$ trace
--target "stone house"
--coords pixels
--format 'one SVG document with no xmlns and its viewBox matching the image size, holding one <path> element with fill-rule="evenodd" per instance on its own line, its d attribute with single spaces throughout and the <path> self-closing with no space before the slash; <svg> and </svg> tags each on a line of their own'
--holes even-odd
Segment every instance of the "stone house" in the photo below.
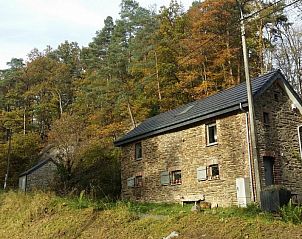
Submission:
<svg viewBox="0 0 302 239">
<path fill-rule="evenodd" d="M 119 139 L 114 144 L 122 149 L 121 167 L 122 189 L 122 198 L 129 200 L 164 202 L 189 201 L 193 198 L 207 201 L 216 206 L 227 206 L 237 204 L 244 204 L 257 199 L 256 175 L 259 179 L 261 190 L 271 185 L 283 185 L 296 194 L 302 194 L 302 163 L 301 159 L 302 109 L 301 100 L 279 70 L 263 75 L 252 80 L 252 87 L 255 111 L 255 122 L 257 145 L 258 170 L 254 170 L 254 164 L 251 154 L 250 136 L 246 84 L 243 83 L 201 100 L 190 103 L 148 119 Z"/>
<path fill-rule="evenodd" d="M 39 162 L 31 168 L 19 175 L 19 189 L 23 191 L 30 191 L 35 189 L 46 190 L 50 188 L 55 179 L 57 175 L 57 169 L 58 165 L 56 161 L 57 150 L 56 149 L 51 147 L 47 147 L 41 154 Z"/>
</svg>

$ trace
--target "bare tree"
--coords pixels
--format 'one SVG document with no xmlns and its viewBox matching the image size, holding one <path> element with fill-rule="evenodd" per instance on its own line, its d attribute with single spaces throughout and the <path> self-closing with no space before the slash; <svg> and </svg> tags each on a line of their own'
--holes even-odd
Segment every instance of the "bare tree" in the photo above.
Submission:
<svg viewBox="0 0 302 239">
<path fill-rule="evenodd" d="M 281 26 L 277 29 L 278 33 L 278 37 L 275 42 L 274 57 L 274 64 L 276 68 L 280 68 L 283 72 L 285 76 L 299 95 L 302 96 L 302 28 L 295 27 L 290 24 L 285 25 Z"/>
</svg>

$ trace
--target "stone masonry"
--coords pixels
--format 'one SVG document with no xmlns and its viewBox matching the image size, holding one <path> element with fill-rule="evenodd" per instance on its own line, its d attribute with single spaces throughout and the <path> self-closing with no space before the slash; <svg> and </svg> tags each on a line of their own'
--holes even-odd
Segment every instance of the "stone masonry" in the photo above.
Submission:
<svg viewBox="0 0 302 239">
<path fill-rule="evenodd" d="M 52 161 L 50 160 L 45 164 L 37 169 L 26 175 L 26 191 L 29 191 L 35 189 L 40 189 L 44 190 L 50 187 L 54 180 L 56 176 L 57 172 L 57 168 L 56 164 Z"/>
<path fill-rule="evenodd" d="M 234 115 L 230 115 L 223 118 L 219 118 L 177 131 L 168 133 L 147 139 L 142 141 L 143 157 L 141 160 L 135 160 L 134 148 L 134 144 L 123 147 L 122 170 L 122 197 L 125 199 L 148 201 L 176 201 L 182 196 L 201 194 L 205 195 L 205 200 L 215 205 L 219 205 L 224 206 L 236 203 L 236 190 L 235 183 L 236 177 L 248 177 L 249 173 L 248 169 L 247 150 L 245 117 L 245 113 L 239 113 Z M 202 181 L 197 181 L 197 168 L 201 166 L 208 166 L 217 163 L 219 166 L 219 179 L 214 179 Z M 160 173 L 164 171 L 173 171 L 176 170 L 181 170 L 182 178 L 182 184 L 162 186 L 160 182 Z M 217 128 L 217 144 L 208 147 L 206 141 L 206 124 L 216 122 Z M 142 175 L 143 179 L 143 187 L 131 188 L 127 187 L 127 178 L 137 175 Z"/>
<path fill-rule="evenodd" d="M 273 159 L 274 163 L 273 171 L 275 184 L 283 185 L 290 190 L 297 193 L 302 194 L 302 161 L 299 147 L 298 126 L 302 125 L 302 118 L 300 112 L 296 109 L 292 109 L 292 102 L 288 97 L 283 88 L 276 81 L 272 86 L 259 97 L 255 102 L 256 125 L 258 134 L 258 151 L 261 185 L 263 189 L 266 185 L 264 174 L 263 157 L 270 157 Z M 269 118 L 269 122 L 265 125 L 263 114 L 263 112 L 268 113 Z"/>
<path fill-rule="evenodd" d="M 130 200 L 162 202 L 170 202 L 179 201 L 179 197 L 191 195 L 201 194 L 205 195 L 205 201 L 212 203 L 212 206 L 229 206 L 237 203 L 235 182 L 238 177 L 249 178 L 249 172 L 246 117 L 245 112 L 239 111 L 203 122 L 142 140 L 142 159 L 135 160 L 135 144 L 132 143 L 122 147 L 122 198 Z M 274 184 L 281 184 L 298 193 L 302 193 L 302 185 L 301 180 L 296 180 L 302 178 L 302 167 L 297 128 L 302 122 L 302 118 L 299 112 L 292 109 L 292 103 L 281 86 L 276 82 L 255 101 L 255 108 L 260 170 L 262 189 L 266 184 L 264 176 L 263 157 L 268 155 L 274 159 Z M 202 166 L 207 167 L 217 163 L 219 167 L 219 178 L 208 179 L 201 181 L 197 181 L 197 169 Z M 161 185 L 161 172 L 170 172 L 181 169 L 182 184 L 170 185 Z M 205 125 L 216 122 L 217 132 L 217 144 L 207 146 L 207 129 Z M 142 184 L 138 187 L 129 187 L 126 179 L 136 176 L 142 176 Z M 267 112 L 269 116 L 269 122 L 264 123 L 263 112 Z"/>
</svg>

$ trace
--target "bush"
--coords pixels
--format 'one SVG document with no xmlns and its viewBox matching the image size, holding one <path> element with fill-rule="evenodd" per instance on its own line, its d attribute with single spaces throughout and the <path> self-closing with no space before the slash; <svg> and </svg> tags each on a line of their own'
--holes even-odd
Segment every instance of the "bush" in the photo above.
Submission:
<svg viewBox="0 0 302 239">
<path fill-rule="evenodd" d="M 97 142 L 89 142 L 86 146 L 81 148 L 81 153 L 72 170 L 71 175 L 67 175 L 68 173 L 64 167 L 59 167 L 59 175 L 60 177 L 54 188 L 59 194 L 80 195 L 81 191 L 85 191 L 85 196 L 91 199 L 98 199 L 102 198 L 115 199 L 119 198 L 121 186 L 120 175 L 120 164 L 118 158 L 118 154 L 114 152 L 114 149 L 103 148 L 101 144 Z"/>
</svg>

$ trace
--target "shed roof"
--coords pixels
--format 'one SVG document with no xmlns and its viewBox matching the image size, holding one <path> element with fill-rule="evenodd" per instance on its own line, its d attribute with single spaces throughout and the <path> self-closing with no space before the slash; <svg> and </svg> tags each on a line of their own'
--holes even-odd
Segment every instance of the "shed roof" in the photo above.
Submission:
<svg viewBox="0 0 302 239">
<path fill-rule="evenodd" d="M 31 174 L 31 173 L 40 168 L 49 162 L 51 162 L 57 165 L 56 158 L 59 153 L 58 149 L 57 149 L 52 145 L 48 145 L 40 152 L 39 157 L 39 162 L 29 169 L 19 175 L 19 177 L 20 177 Z"/>
<path fill-rule="evenodd" d="M 173 110 L 171 110 L 145 120 L 138 126 L 116 141 L 115 142 L 115 146 L 122 146 L 154 135 L 159 134 L 185 126 L 207 119 L 209 119 L 217 116 L 235 111 L 240 109 L 240 103 L 243 107 L 247 107 L 247 96 L 246 83 L 244 82 L 236 86 L 229 88 L 218 93 L 203 99 L 195 101 L 179 107 Z M 261 94 L 277 79 L 279 79 L 289 87 L 293 94 L 295 94 L 282 74 L 278 69 L 258 77 L 252 80 L 252 90 L 254 98 Z"/>
<path fill-rule="evenodd" d="M 46 164 L 50 162 L 54 163 L 55 165 L 55 162 L 51 159 L 53 158 L 49 158 L 44 160 L 43 160 L 38 163 L 31 168 L 19 175 L 19 177 L 20 177 L 31 174 L 31 173 L 40 168 Z"/>
</svg>

